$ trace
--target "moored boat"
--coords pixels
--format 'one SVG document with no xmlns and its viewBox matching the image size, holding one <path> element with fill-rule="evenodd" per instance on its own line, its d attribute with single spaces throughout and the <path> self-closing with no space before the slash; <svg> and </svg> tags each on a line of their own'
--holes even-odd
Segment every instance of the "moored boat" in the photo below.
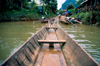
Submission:
<svg viewBox="0 0 100 66">
<path fill-rule="evenodd" d="M 42 23 L 48 23 L 48 20 L 44 17 L 42 17 L 41 22 Z"/>
<path fill-rule="evenodd" d="M 48 24 L 43 27 L 28 40 L 14 53 L 3 62 L 1 66 L 68 66 L 66 65 L 71 66 L 99 66 L 99 65 L 86 51 L 79 46 L 77 42 L 76 42 L 65 32 L 58 26 L 54 24 L 50 25 L 49 26 Z"/>
<path fill-rule="evenodd" d="M 41 20 L 41 23 L 48 23 L 48 20 Z"/>
</svg>

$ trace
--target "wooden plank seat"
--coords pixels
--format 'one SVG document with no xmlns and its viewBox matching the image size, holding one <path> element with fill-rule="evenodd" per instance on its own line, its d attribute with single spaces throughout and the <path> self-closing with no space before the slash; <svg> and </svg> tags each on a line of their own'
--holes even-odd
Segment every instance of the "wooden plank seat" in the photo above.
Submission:
<svg viewBox="0 0 100 66">
<path fill-rule="evenodd" d="M 57 29 L 57 27 L 48 27 L 50 26 L 46 27 L 46 29 Z"/>
<path fill-rule="evenodd" d="M 51 43 L 49 44 L 56 43 L 66 43 L 66 40 L 38 40 L 39 43 Z"/>
</svg>

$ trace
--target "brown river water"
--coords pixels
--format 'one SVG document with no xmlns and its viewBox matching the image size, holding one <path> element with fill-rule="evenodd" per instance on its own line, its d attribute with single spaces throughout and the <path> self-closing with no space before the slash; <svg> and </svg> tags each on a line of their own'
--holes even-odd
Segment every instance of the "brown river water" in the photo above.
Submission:
<svg viewBox="0 0 100 66">
<path fill-rule="evenodd" d="M 29 21 L 23 21 L 19 22 L 8 22 L 0 23 L 0 64 L 19 48 L 19 47 L 35 33 L 45 25 L 44 23 Z M 86 25 L 75 24 L 78 26 L 76 27 L 75 27 L 72 25 L 59 24 L 57 23 L 60 27 L 74 39 L 84 50 L 85 48 L 85 52 L 86 50 L 88 54 L 94 58 L 92 59 L 95 59 L 100 65 L 100 29 L 99 27 L 95 27 Z"/>
</svg>

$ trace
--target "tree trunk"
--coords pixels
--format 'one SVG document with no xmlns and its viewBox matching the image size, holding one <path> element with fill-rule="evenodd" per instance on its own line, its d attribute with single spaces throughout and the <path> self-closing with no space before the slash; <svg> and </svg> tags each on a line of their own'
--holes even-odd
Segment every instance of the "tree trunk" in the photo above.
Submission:
<svg viewBox="0 0 100 66">
<path fill-rule="evenodd" d="M 22 0 L 21 5 L 21 12 L 23 8 L 23 0 Z"/>
<path fill-rule="evenodd" d="M 14 3 L 12 2 L 14 1 L 10 0 L 10 8 L 13 9 L 13 5 L 12 4 Z"/>
</svg>

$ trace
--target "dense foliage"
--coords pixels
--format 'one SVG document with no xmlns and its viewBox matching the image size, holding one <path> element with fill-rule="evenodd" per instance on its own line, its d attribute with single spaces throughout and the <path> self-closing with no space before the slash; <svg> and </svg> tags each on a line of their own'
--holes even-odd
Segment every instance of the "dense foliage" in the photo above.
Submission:
<svg viewBox="0 0 100 66">
<path fill-rule="evenodd" d="M 74 17 L 74 18 L 80 17 L 83 24 L 87 24 L 87 25 L 95 25 L 95 26 L 100 26 L 100 14 L 99 15 L 97 11 L 93 11 L 93 13 L 90 12 L 80 12 L 80 13 L 77 13 L 70 16 L 70 17 Z M 99 12 L 100 13 L 100 12 Z"/>
<path fill-rule="evenodd" d="M 55 0 L 41 0 L 43 4 L 44 2 L 44 5 L 42 6 L 40 7 L 45 7 L 41 10 L 43 11 L 41 13 L 39 10 L 40 5 L 39 7 L 35 2 L 34 0 L 33 1 L 29 3 L 29 0 L 0 0 L 0 22 L 3 21 L 7 21 L 18 20 L 16 21 L 21 20 L 30 20 L 39 19 L 43 16 L 41 15 L 45 15 L 45 10 L 48 14 L 47 13 L 46 17 L 54 16 L 54 13 L 56 13 L 57 7 L 57 1 Z M 53 15 L 50 15 L 51 14 Z"/>
<path fill-rule="evenodd" d="M 0 9 L 1 13 L 3 11 L 8 11 L 9 10 L 10 11 L 14 9 L 17 10 L 21 10 L 22 11 L 23 6 L 25 9 L 25 5 L 27 5 L 27 0 L 0 0 Z"/>
<path fill-rule="evenodd" d="M 43 9 L 44 11 L 42 12 L 52 13 L 50 12 L 56 13 L 57 9 L 57 0 L 40 0 L 40 1 L 43 5 Z"/>
<path fill-rule="evenodd" d="M 71 5 L 67 6 L 67 10 L 76 8 L 73 6 L 75 5 L 69 4 Z"/>
<path fill-rule="evenodd" d="M 86 12 L 84 7 L 81 11 L 80 13 L 78 10 L 73 6 L 75 5 L 69 5 L 69 7 L 68 5 L 66 9 L 69 11 L 70 11 L 69 16 L 72 17 L 77 18 L 81 18 L 82 23 L 84 24 L 91 25 L 100 26 L 100 12 L 96 11 L 98 10 L 93 10 L 93 12 L 91 11 Z M 84 0 L 79 0 L 75 3 L 78 5 L 80 5 L 83 1 Z"/>
</svg>

